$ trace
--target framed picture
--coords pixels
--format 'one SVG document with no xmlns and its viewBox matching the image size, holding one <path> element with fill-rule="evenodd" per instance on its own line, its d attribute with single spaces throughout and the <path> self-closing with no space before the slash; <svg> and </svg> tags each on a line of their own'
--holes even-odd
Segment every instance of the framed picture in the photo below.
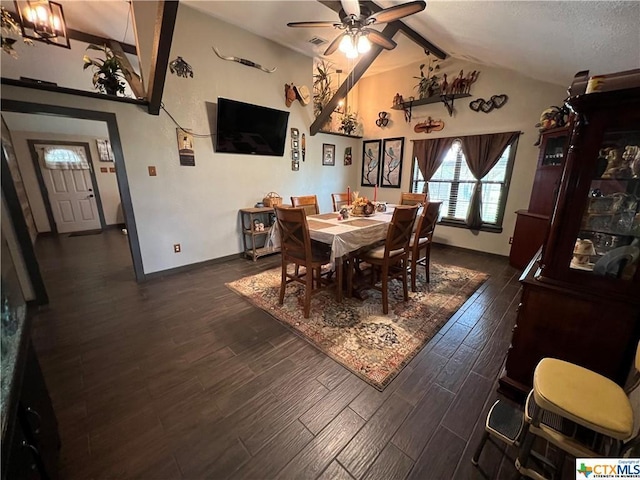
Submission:
<svg viewBox="0 0 640 480">
<path fill-rule="evenodd" d="M 195 166 L 195 156 L 193 148 L 193 138 L 192 134 L 188 131 L 180 128 L 176 128 L 178 145 L 179 149 L 179 153 L 180 165 L 187 166 Z"/>
<path fill-rule="evenodd" d="M 404 136 L 399 138 L 383 139 L 383 150 L 380 186 L 390 188 L 401 188 L 401 180 L 403 153 Z"/>
<path fill-rule="evenodd" d="M 298 150 L 293 150 L 292 153 L 292 160 L 298 161 L 299 159 L 299 154 Z"/>
<path fill-rule="evenodd" d="M 335 164 L 335 145 L 331 144 L 323 144 L 323 148 L 322 163 L 323 165 L 334 166 Z"/>
<path fill-rule="evenodd" d="M 344 164 L 345 166 L 349 166 L 352 165 L 352 147 L 346 147 L 345 150 L 344 160 Z"/>
<path fill-rule="evenodd" d="M 297 150 L 299 147 L 299 141 L 296 139 L 292 139 L 291 144 L 291 148 Z"/>
<path fill-rule="evenodd" d="M 363 141 L 363 158 L 362 165 L 361 186 L 373 186 L 378 184 L 378 180 L 380 168 L 380 158 L 381 140 Z"/>
<path fill-rule="evenodd" d="M 114 162 L 114 156 L 110 145 L 110 141 L 108 139 L 104 140 L 100 139 L 96 139 L 96 143 L 99 156 L 99 160 L 103 162 Z"/>
</svg>

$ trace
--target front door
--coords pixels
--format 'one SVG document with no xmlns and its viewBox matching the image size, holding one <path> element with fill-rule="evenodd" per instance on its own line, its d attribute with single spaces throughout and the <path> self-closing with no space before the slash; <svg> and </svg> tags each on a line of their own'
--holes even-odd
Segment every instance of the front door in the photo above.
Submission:
<svg viewBox="0 0 640 480">
<path fill-rule="evenodd" d="M 101 227 L 90 171 L 90 162 L 87 158 L 78 159 L 79 165 L 71 165 L 75 162 L 73 154 L 64 159 L 65 168 L 56 168 L 55 161 L 55 155 L 49 155 L 45 162 L 45 152 L 48 147 L 51 154 L 51 149 L 75 151 L 79 152 L 77 146 L 51 145 L 42 145 L 38 144 L 35 149 L 38 153 L 40 167 L 45 185 L 47 189 L 53 217 L 59 233 L 64 233 L 100 229 Z"/>
</svg>

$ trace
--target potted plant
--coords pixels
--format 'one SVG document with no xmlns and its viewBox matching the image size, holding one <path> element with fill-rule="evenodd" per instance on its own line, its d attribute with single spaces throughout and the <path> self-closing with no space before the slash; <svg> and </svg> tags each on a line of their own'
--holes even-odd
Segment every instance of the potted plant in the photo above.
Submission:
<svg viewBox="0 0 640 480">
<path fill-rule="evenodd" d="M 84 62 L 83 71 L 92 66 L 94 72 L 92 80 L 94 87 L 102 93 L 110 95 L 124 94 L 125 90 L 124 76 L 129 74 L 129 72 L 121 60 L 110 48 L 105 45 L 100 46 L 91 44 L 86 48 L 88 49 L 100 51 L 104 53 L 105 58 L 92 59 L 88 55 L 84 55 L 83 60 Z"/>
<path fill-rule="evenodd" d="M 357 114 L 349 111 L 342 116 L 341 123 L 341 129 L 346 135 L 350 135 L 356 130 L 357 126 Z"/>
<path fill-rule="evenodd" d="M 418 92 L 419 99 L 427 98 L 435 94 L 439 88 L 439 81 L 438 76 L 432 73 L 439 70 L 438 59 L 429 58 L 429 64 L 420 64 L 420 77 L 414 76 L 413 78 L 420 80 L 415 87 Z M 427 66 L 427 71 L 426 76 L 424 70 L 425 66 Z M 427 51 L 428 57 L 430 55 Z"/>
<path fill-rule="evenodd" d="M 320 115 L 325 107 L 332 97 L 333 94 L 331 82 L 331 70 L 332 64 L 322 60 L 316 63 L 316 71 L 313 76 L 314 80 L 313 86 L 314 96 L 313 102 L 314 110 L 314 114 L 316 117 Z"/>
</svg>

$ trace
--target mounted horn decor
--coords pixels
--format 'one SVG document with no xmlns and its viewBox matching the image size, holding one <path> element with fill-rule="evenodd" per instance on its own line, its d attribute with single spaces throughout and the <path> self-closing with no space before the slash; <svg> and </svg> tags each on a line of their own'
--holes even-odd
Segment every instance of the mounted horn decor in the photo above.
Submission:
<svg viewBox="0 0 640 480">
<path fill-rule="evenodd" d="M 445 124 L 442 120 L 434 120 L 430 117 L 428 117 L 427 121 L 421 122 L 417 124 L 414 128 L 414 132 L 419 133 L 430 133 L 434 131 L 440 131 L 444 128 Z"/>
<path fill-rule="evenodd" d="M 263 71 L 267 73 L 272 73 L 276 71 L 277 67 L 272 68 L 274 69 L 269 69 L 261 65 L 246 59 L 238 57 L 230 56 L 224 56 L 220 54 L 218 50 L 214 46 L 212 48 L 218 57 L 224 60 L 233 61 L 248 66 L 256 68 Z"/>
</svg>

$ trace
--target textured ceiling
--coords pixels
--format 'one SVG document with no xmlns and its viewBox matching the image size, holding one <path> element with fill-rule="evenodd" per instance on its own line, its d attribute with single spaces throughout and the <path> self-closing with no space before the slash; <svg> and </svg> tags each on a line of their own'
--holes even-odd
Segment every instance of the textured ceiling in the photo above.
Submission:
<svg viewBox="0 0 640 480">
<path fill-rule="evenodd" d="M 517 71 L 527 76 L 564 86 L 569 86 L 575 73 L 581 70 L 590 70 L 592 74 L 609 73 L 640 67 L 640 1 L 470 1 L 428 0 L 424 11 L 404 19 L 405 23 L 450 55 L 482 64 L 498 66 Z M 216 1 L 182 0 L 188 5 L 259 35 L 311 56 L 320 54 L 326 47 L 315 47 L 307 42 L 314 35 L 331 41 L 337 32 L 331 28 L 307 29 L 286 28 L 286 22 L 310 20 L 336 20 L 337 14 L 314 0 L 294 1 Z M 367 74 L 373 74 L 423 59 L 424 52 L 400 33 L 394 39 L 400 44 L 394 51 L 385 53 L 378 58 Z M 388 7 L 402 2 L 379 0 L 380 7 Z M 328 58 L 339 64 L 343 60 L 337 52 Z"/>
<path fill-rule="evenodd" d="M 536 1 L 428 0 L 426 10 L 404 19 L 405 23 L 452 56 L 483 64 L 511 69 L 533 78 L 568 87 L 576 71 L 587 70 L 593 75 L 640 68 L 640 1 Z M 184 4 L 310 56 L 319 56 L 327 46 L 317 47 L 307 42 L 314 35 L 330 41 L 339 33 L 332 28 L 304 29 L 287 28 L 286 22 L 310 20 L 337 20 L 337 14 L 315 0 L 281 0 L 225 1 L 181 0 Z M 133 28 L 129 14 L 129 3 L 124 0 L 59 0 L 63 6 L 68 25 L 74 29 L 135 44 Z M 394 39 L 399 44 L 395 50 L 383 52 L 369 69 L 367 76 L 424 59 L 424 51 L 399 32 Z M 341 53 L 337 52 L 327 58 L 346 71 L 351 67 Z M 383 8 L 405 2 L 379 0 L 378 4 Z M 13 2 L 2 0 L 2 5 L 13 9 Z"/>
</svg>

